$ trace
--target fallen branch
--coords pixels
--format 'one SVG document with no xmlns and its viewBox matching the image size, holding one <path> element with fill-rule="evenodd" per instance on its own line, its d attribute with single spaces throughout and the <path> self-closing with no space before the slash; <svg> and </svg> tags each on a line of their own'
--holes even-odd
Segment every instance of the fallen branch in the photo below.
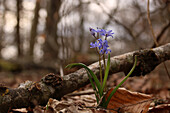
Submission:
<svg viewBox="0 0 170 113">
<path fill-rule="evenodd" d="M 49 98 L 52 98 L 59 99 L 64 96 L 64 95 L 72 92 L 88 84 L 89 82 L 87 74 L 85 70 L 81 69 L 73 73 L 66 75 L 62 78 L 59 75 L 49 74 L 42 78 L 41 81 L 35 83 L 31 81 L 28 81 L 24 83 L 21 83 L 19 87 L 14 89 L 8 88 L 4 86 L 0 86 L 0 113 L 5 113 L 11 109 L 14 108 L 20 108 L 38 105 L 46 105 Z M 167 61 L 165 60 L 170 60 L 170 43 L 167 44 L 157 48 L 131 52 L 118 56 L 112 57 L 111 59 L 110 74 L 116 73 L 122 71 L 126 73 L 129 72 L 129 71 L 133 64 L 133 59 L 134 55 L 138 55 L 138 62 L 134 72 L 133 72 L 132 76 L 137 76 L 144 75 L 151 72 L 158 65 L 162 62 Z M 97 76 L 99 73 L 99 67 L 98 62 L 89 66 L 89 67 Z"/>
</svg>

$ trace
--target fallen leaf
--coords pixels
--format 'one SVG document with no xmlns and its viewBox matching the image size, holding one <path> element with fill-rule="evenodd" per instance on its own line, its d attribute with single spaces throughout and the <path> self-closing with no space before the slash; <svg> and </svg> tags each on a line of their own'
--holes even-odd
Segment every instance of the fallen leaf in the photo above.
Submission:
<svg viewBox="0 0 170 113">
<path fill-rule="evenodd" d="M 123 112 L 127 111 L 125 112 L 136 113 L 145 113 L 147 112 L 151 102 L 152 102 L 152 96 L 150 95 L 148 95 L 136 92 L 132 92 L 128 90 L 127 90 L 124 88 L 119 88 L 116 92 L 112 97 L 107 107 L 111 112 L 115 113 L 119 112 Z M 109 90 L 105 96 L 107 99 L 111 92 L 112 92 L 113 88 Z"/>
<path fill-rule="evenodd" d="M 50 98 L 48 103 L 49 107 L 53 108 L 54 112 L 56 113 L 60 112 L 65 113 L 91 113 L 90 110 L 91 109 L 84 109 L 81 107 L 79 106 L 85 106 L 83 104 L 85 103 L 83 103 L 79 101 L 80 102 L 76 101 L 67 101 L 63 100 L 59 101 L 55 99 Z M 51 113 L 50 111 L 49 113 Z"/>
<path fill-rule="evenodd" d="M 49 101 L 49 105 L 48 103 L 49 107 L 53 108 L 56 112 L 57 112 L 61 110 L 70 106 L 72 105 L 68 102 L 64 101 L 59 101 L 55 99 L 51 99 L 50 97 Z"/>
<path fill-rule="evenodd" d="M 109 113 L 109 111 L 108 110 L 97 108 L 99 109 L 93 108 L 91 108 L 92 113 Z"/>
<path fill-rule="evenodd" d="M 170 109 L 170 104 L 161 104 L 163 105 L 159 105 L 150 109 L 149 112 L 150 113 L 169 113 Z"/>
</svg>

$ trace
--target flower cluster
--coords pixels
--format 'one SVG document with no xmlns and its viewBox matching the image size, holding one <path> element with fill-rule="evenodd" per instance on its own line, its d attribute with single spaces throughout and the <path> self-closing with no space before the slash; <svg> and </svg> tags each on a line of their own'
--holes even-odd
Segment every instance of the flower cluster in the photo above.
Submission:
<svg viewBox="0 0 170 113">
<path fill-rule="evenodd" d="M 107 30 L 97 28 L 97 30 L 96 30 L 92 28 L 90 28 L 91 35 L 93 35 L 96 39 L 96 35 L 94 34 L 98 33 L 102 36 L 109 37 L 110 35 L 113 39 L 113 36 L 111 35 L 115 34 L 111 31 L 113 30 L 105 31 Z"/>
<path fill-rule="evenodd" d="M 111 36 L 113 38 L 112 34 L 113 35 L 115 33 L 112 33 L 112 30 L 107 31 L 103 29 L 98 29 L 97 27 L 97 30 L 90 28 L 90 31 L 92 35 L 93 36 L 98 40 L 94 43 L 91 42 L 90 45 L 91 47 L 89 48 L 98 48 L 99 49 L 99 53 L 102 54 L 106 54 L 104 53 L 109 54 L 107 53 L 112 51 L 111 50 L 107 48 L 110 46 L 108 46 L 108 42 L 107 39 L 106 41 L 107 37 Z M 96 38 L 96 33 L 102 36 L 105 36 L 105 40 L 100 39 L 98 35 Z"/>
</svg>

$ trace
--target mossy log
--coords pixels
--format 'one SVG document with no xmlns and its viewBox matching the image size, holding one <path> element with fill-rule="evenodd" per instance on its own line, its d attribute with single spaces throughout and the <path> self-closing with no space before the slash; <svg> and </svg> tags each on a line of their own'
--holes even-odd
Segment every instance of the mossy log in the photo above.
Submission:
<svg viewBox="0 0 170 113">
<path fill-rule="evenodd" d="M 59 99 L 64 96 L 64 95 L 72 92 L 88 84 L 89 83 L 88 76 L 85 70 L 84 69 L 80 69 L 77 71 L 66 75 L 62 78 L 58 75 L 53 74 L 49 74 L 42 78 L 40 81 L 36 82 L 28 81 L 24 83 L 21 83 L 19 87 L 14 89 L 3 86 L 0 86 L 0 113 L 5 113 L 11 109 L 14 108 L 20 108 L 32 106 L 37 105 L 46 105 L 49 98 L 52 98 Z M 144 75 L 151 72 L 157 66 L 161 63 L 167 60 L 170 60 L 170 43 L 167 44 L 153 49 L 148 49 L 137 51 L 127 53 L 122 55 L 116 56 L 111 58 L 110 70 L 110 74 L 116 73 L 119 72 L 123 72 L 127 73 L 129 71 L 133 64 L 134 60 L 134 55 L 137 55 L 138 57 L 137 65 L 134 72 L 133 72 L 132 76 L 137 76 Z M 89 67 L 97 76 L 99 73 L 99 66 L 98 62 L 97 62 L 90 65 Z"/>
</svg>

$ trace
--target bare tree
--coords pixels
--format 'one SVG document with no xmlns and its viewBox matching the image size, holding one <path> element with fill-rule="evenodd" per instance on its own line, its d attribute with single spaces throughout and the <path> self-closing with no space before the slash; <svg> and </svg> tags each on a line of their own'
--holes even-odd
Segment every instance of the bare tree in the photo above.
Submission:
<svg viewBox="0 0 170 113">
<path fill-rule="evenodd" d="M 2 47 L 3 49 L 2 42 L 2 38 L 4 33 L 3 32 L 3 28 L 4 24 L 3 23 L 0 29 L 0 59 L 2 57 L 1 53 Z M 0 1 L 0 5 L 1 4 L 5 5 L 3 6 L 6 7 L 4 1 Z M 2 20 L 3 19 L 2 21 L 4 22 L 4 18 L 5 12 L 4 10 L 2 18 L 3 16 Z M 6 8 L 5 7 L 5 9 L 6 9 Z"/>
<path fill-rule="evenodd" d="M 46 21 L 46 41 L 44 47 L 45 56 L 43 57 L 49 56 L 49 53 L 51 56 L 55 56 L 52 58 L 56 58 L 58 57 L 59 47 L 58 40 L 57 29 L 57 25 L 60 19 L 59 12 L 60 7 L 62 2 L 60 1 L 62 0 L 50 0 L 52 1 L 47 1 L 47 11 L 48 15 Z"/>
<path fill-rule="evenodd" d="M 16 32 L 16 40 L 18 53 L 18 57 L 22 56 L 22 46 L 20 34 L 20 16 L 21 4 L 21 0 L 17 0 L 17 19 Z"/>
<path fill-rule="evenodd" d="M 34 47 L 36 39 L 37 33 L 37 29 L 39 14 L 38 14 L 40 7 L 40 1 L 42 0 L 36 0 L 36 6 L 34 12 L 34 18 L 32 24 L 31 32 L 30 43 L 30 50 L 29 54 L 31 58 L 32 59 L 33 59 Z"/>
</svg>

